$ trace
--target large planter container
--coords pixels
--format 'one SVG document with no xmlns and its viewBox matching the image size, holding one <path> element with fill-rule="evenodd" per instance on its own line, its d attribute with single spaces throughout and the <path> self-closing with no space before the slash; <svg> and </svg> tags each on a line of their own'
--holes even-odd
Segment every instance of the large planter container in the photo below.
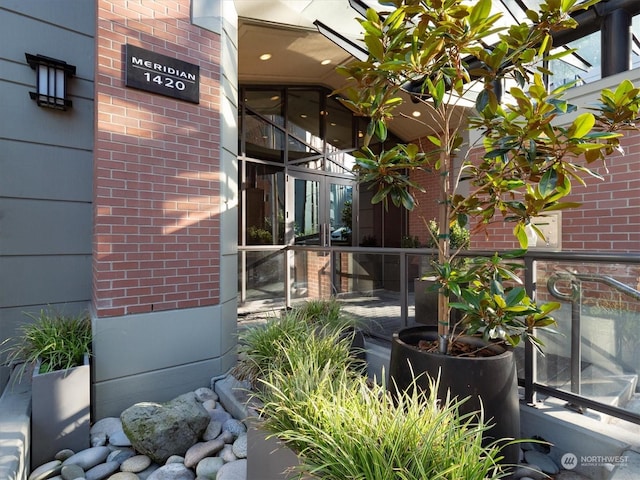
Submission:
<svg viewBox="0 0 640 480">
<path fill-rule="evenodd" d="M 270 436 L 268 432 L 261 426 L 261 421 L 256 418 L 248 418 L 247 441 L 247 479 L 274 480 L 288 480 L 299 479 L 299 477 L 295 472 L 295 467 L 300 464 L 296 453 L 274 437 Z M 304 477 L 300 480 L 307 480 L 309 477 Z"/>
<path fill-rule="evenodd" d="M 518 439 L 520 435 L 519 401 L 517 389 L 517 378 L 515 358 L 512 351 L 496 345 L 490 347 L 497 350 L 497 355 L 479 358 L 459 357 L 421 351 L 416 346 L 419 340 L 437 340 L 437 331 L 435 327 L 427 326 L 417 326 L 404 329 L 393 334 L 389 370 L 392 385 L 396 385 L 398 389 L 405 390 L 411 386 L 416 375 L 416 385 L 423 390 L 429 390 L 429 377 L 434 379 L 440 377 L 438 397 L 443 399 L 449 392 L 452 397 L 460 399 L 469 398 L 461 407 L 461 413 L 469 413 L 483 409 L 485 418 L 493 425 L 484 438 L 486 443 L 505 438 Z M 517 464 L 519 460 L 519 448 L 517 444 L 503 446 L 504 464 Z M 487 344 L 482 339 L 465 336 L 465 340 L 480 347 Z"/>
<path fill-rule="evenodd" d="M 84 359 L 84 365 L 65 370 L 39 374 L 39 364 L 35 368 L 32 379 L 31 448 L 31 469 L 54 459 L 55 454 L 62 449 L 70 449 L 76 452 L 88 448 L 90 444 L 90 370 L 88 355 Z"/>
</svg>

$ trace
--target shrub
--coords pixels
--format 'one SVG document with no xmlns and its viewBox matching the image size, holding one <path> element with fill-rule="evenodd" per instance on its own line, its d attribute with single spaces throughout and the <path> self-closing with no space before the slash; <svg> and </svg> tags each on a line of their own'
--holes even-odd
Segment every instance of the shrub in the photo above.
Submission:
<svg viewBox="0 0 640 480">
<path fill-rule="evenodd" d="M 20 378 L 28 366 L 40 361 L 40 373 L 46 373 L 59 370 L 63 370 L 82 365 L 84 361 L 84 356 L 90 352 L 92 339 L 91 321 L 87 313 L 82 313 L 74 316 L 64 315 L 50 308 L 40 310 L 39 314 L 27 314 L 33 321 L 20 327 L 20 335 L 15 338 L 6 340 L 3 344 L 11 344 L 2 352 L 7 354 L 7 363 L 22 363 Z"/>
<path fill-rule="evenodd" d="M 457 402 L 439 402 L 434 393 L 427 394 L 416 388 L 391 396 L 384 384 L 378 384 L 344 366 L 349 360 L 348 345 L 337 337 L 313 334 L 305 341 L 283 342 L 280 346 L 286 353 L 262 381 L 263 387 L 255 395 L 263 405 L 261 411 L 265 428 L 299 454 L 302 463 L 297 467 L 299 474 L 326 479 L 343 480 L 347 478 L 376 480 L 477 479 L 500 478 L 503 474 L 497 462 L 501 459 L 498 445 L 482 446 L 482 435 L 488 427 L 472 415 L 460 416 Z M 337 353 L 329 359 L 325 353 L 332 347 Z M 436 385 L 429 391 L 437 392 Z"/>
<path fill-rule="evenodd" d="M 282 357 L 286 355 L 286 345 L 294 344 L 298 341 L 305 342 L 312 332 L 319 331 L 328 337 L 339 336 L 351 341 L 358 322 L 343 314 L 339 303 L 334 299 L 329 300 L 313 300 L 302 303 L 278 317 L 271 318 L 265 323 L 246 328 L 239 334 L 239 360 L 231 373 L 240 380 L 246 381 L 253 387 L 258 387 L 257 379 L 264 378 L 268 371 L 276 365 L 280 365 Z M 357 360 L 351 356 L 351 366 L 356 364 Z M 358 352 L 351 349 L 351 355 L 355 356 Z"/>
</svg>

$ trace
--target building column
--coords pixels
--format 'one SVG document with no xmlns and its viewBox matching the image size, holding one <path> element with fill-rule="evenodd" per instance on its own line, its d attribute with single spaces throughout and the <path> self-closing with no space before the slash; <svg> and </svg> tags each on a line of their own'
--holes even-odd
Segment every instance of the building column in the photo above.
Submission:
<svg viewBox="0 0 640 480">
<path fill-rule="evenodd" d="M 602 20 L 601 33 L 601 76 L 604 78 L 631 69 L 631 51 L 632 33 L 631 29 L 632 23 L 632 17 L 624 8 L 618 8 L 606 14 Z"/>
</svg>

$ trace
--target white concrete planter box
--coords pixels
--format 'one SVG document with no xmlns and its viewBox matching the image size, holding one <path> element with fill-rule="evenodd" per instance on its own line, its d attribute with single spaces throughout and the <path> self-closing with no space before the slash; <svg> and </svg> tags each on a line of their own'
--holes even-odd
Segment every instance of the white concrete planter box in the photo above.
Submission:
<svg viewBox="0 0 640 480">
<path fill-rule="evenodd" d="M 84 365 L 72 368 L 68 370 L 39 374 L 37 364 L 32 378 L 31 449 L 31 463 L 32 469 L 42 464 L 52 460 L 58 451 L 68 448 L 75 452 L 88 448 L 90 443 L 90 369 L 88 356 L 85 356 Z"/>
</svg>

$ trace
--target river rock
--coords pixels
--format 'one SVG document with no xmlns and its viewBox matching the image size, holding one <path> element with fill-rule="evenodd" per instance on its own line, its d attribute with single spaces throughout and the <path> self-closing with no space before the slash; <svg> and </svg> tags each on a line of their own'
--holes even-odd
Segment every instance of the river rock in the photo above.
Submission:
<svg viewBox="0 0 640 480">
<path fill-rule="evenodd" d="M 108 437 L 113 433 L 118 430 L 122 430 L 122 425 L 120 419 L 116 417 L 106 417 L 99 420 L 92 425 L 90 430 L 90 434 L 104 434 Z"/>
<path fill-rule="evenodd" d="M 120 466 L 120 470 L 124 472 L 131 472 L 135 473 L 143 471 L 151 465 L 151 460 L 148 456 L 144 455 L 135 455 L 125 460 Z"/>
<path fill-rule="evenodd" d="M 228 420 L 232 418 L 232 416 L 225 410 L 221 408 L 217 408 L 213 410 L 211 410 L 208 412 L 210 416 L 211 420 L 217 421 L 223 424 Z"/>
<path fill-rule="evenodd" d="M 247 468 L 247 459 L 242 459 L 233 462 L 227 463 L 221 467 L 216 476 L 216 480 L 247 480 L 246 474 Z"/>
<path fill-rule="evenodd" d="M 233 452 L 233 448 L 231 444 L 225 444 L 225 445 L 221 451 L 220 452 L 219 451 L 217 456 L 221 458 L 225 463 L 228 463 L 234 461 L 238 459 Z"/>
<path fill-rule="evenodd" d="M 119 448 L 119 449 L 112 451 L 107 458 L 107 461 L 117 461 L 121 464 L 126 460 L 136 455 L 136 453 L 133 449 L 129 448 Z"/>
<path fill-rule="evenodd" d="M 221 441 L 224 443 L 232 443 L 235 439 L 234 435 L 231 432 L 227 431 L 222 431 L 221 433 L 216 439 Z"/>
<path fill-rule="evenodd" d="M 107 479 L 110 480 L 139 480 L 139 478 L 135 473 L 129 472 L 118 472 Z"/>
<path fill-rule="evenodd" d="M 225 443 L 220 440 L 211 440 L 213 441 L 195 443 L 192 447 L 188 449 L 185 455 L 184 465 L 188 468 L 195 467 L 199 461 L 206 457 L 214 455 L 224 447 Z"/>
<path fill-rule="evenodd" d="M 65 480 L 70 480 L 85 479 L 85 472 L 79 465 L 71 464 L 63 466 L 60 473 L 61 477 Z"/>
<path fill-rule="evenodd" d="M 208 411 L 212 411 L 219 407 L 217 401 L 212 399 L 208 400 L 207 400 L 202 403 L 203 407 Z"/>
<path fill-rule="evenodd" d="M 60 473 L 62 467 L 60 460 L 55 460 L 43 464 L 33 470 L 27 480 L 43 480 L 51 477 Z"/>
<path fill-rule="evenodd" d="M 184 457 L 182 456 L 177 455 L 173 455 L 169 457 L 165 463 L 167 464 L 174 463 L 184 463 Z"/>
<path fill-rule="evenodd" d="M 218 396 L 212 389 L 204 387 L 195 390 L 194 394 L 195 392 L 196 397 L 200 402 L 204 402 L 208 400 L 212 400 L 216 401 L 218 400 Z"/>
<path fill-rule="evenodd" d="M 63 466 L 71 464 L 78 465 L 86 471 L 105 461 L 111 450 L 105 446 L 100 446 L 96 447 L 92 447 L 79 452 L 66 459 L 62 464 Z"/>
<path fill-rule="evenodd" d="M 63 449 L 56 453 L 55 458 L 55 460 L 59 460 L 61 462 L 65 461 L 68 458 L 75 454 L 74 450 L 68 449 Z"/>
<path fill-rule="evenodd" d="M 116 431 L 109 436 L 109 443 L 114 446 L 121 447 L 127 447 L 131 446 L 131 442 L 122 429 L 117 431 Z"/>
<path fill-rule="evenodd" d="M 86 480 L 103 480 L 111 476 L 111 475 L 119 470 L 120 464 L 114 460 L 110 462 L 102 463 L 93 467 L 85 473 Z"/>
<path fill-rule="evenodd" d="M 234 439 L 238 437 L 241 433 L 246 433 L 246 426 L 241 421 L 234 418 L 232 418 L 224 422 L 222 427 L 223 431 L 228 431 L 234 435 Z"/>
<path fill-rule="evenodd" d="M 209 414 L 197 399 L 194 392 L 190 392 L 182 395 L 164 404 L 148 402 L 138 403 L 124 410 L 120 416 L 124 432 L 137 452 L 147 455 L 156 463 L 164 464 L 171 455 L 184 455 L 188 449 L 198 441 L 210 422 Z"/>
<path fill-rule="evenodd" d="M 234 454 L 237 458 L 247 458 L 247 435 L 248 434 L 244 433 L 240 435 L 234 442 L 232 446 L 232 450 Z"/>
<path fill-rule="evenodd" d="M 161 467 L 161 466 L 155 463 L 152 463 L 147 469 L 143 471 L 136 474 L 139 480 L 148 480 L 151 475 L 157 470 Z"/>
<path fill-rule="evenodd" d="M 174 463 L 160 467 L 149 476 L 147 480 L 195 480 L 195 474 L 189 469 L 181 464 Z"/>
<path fill-rule="evenodd" d="M 201 477 L 209 479 L 215 479 L 218 472 L 225 463 L 223 459 L 219 457 L 208 457 L 201 460 L 196 467 L 196 471 L 197 477 Z"/>
<path fill-rule="evenodd" d="M 206 441 L 213 440 L 221 433 L 222 429 L 222 425 L 219 421 L 211 420 L 201 438 Z"/>
<path fill-rule="evenodd" d="M 100 433 L 92 434 L 90 436 L 90 445 L 93 447 L 99 446 L 103 446 L 107 444 L 107 435 L 103 432 L 98 432 Z"/>
</svg>

